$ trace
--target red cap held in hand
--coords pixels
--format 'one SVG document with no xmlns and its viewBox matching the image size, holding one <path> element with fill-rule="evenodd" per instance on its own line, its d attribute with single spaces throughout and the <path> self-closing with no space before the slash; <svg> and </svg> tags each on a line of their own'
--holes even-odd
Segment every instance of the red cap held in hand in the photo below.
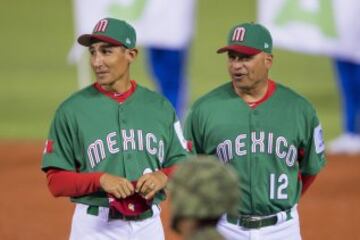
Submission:
<svg viewBox="0 0 360 240">
<path fill-rule="evenodd" d="M 124 216 L 137 216 L 146 211 L 150 209 L 152 204 L 152 200 L 147 200 L 142 196 L 138 193 L 134 193 L 134 194 L 123 199 L 118 199 L 114 197 L 111 195 L 109 195 L 109 199 L 110 209 L 115 210 L 122 214 Z M 131 183 L 135 188 L 136 186 L 136 181 L 135 181 Z"/>
</svg>

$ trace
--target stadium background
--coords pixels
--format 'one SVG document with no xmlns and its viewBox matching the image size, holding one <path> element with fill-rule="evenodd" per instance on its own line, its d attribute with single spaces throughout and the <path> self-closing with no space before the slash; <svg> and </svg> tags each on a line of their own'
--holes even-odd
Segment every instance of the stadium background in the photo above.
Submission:
<svg viewBox="0 0 360 240">
<path fill-rule="evenodd" d="M 75 38 L 73 28 L 73 10 L 71 1 L 19 0 L 2 0 L 0 10 L 0 23 L 1 29 L 0 52 L 0 185 L 2 192 L 0 200 L 0 239 L 66 239 L 69 232 L 72 210 L 72 204 L 65 198 L 53 199 L 48 192 L 44 175 L 40 171 L 40 163 L 43 141 L 46 137 L 50 122 L 56 108 L 64 99 L 77 89 L 76 67 L 67 63 L 67 55 Z M 360 234 L 357 228 L 360 215 L 360 188 L 355 186 L 360 180 L 360 156 L 328 156 L 330 163 L 300 203 L 303 239 L 360 239 Z M 225 55 L 216 55 L 215 50 L 224 44 L 228 29 L 236 23 L 256 20 L 256 0 L 227 0 L 223 2 L 212 0 L 199 0 L 195 38 L 192 46 L 190 68 L 190 102 L 222 83 L 228 80 Z M 273 79 L 291 87 L 309 99 L 315 106 L 323 126 L 325 140 L 329 140 L 341 133 L 341 124 L 338 93 L 330 60 L 326 57 L 305 55 L 274 49 L 275 60 L 270 74 Z M 140 58 L 135 64 L 132 70 L 133 77 L 140 83 L 153 89 L 153 85 L 145 68 L 141 51 Z M 166 228 L 168 239 L 179 239 Z M 168 216 L 167 203 L 163 207 L 164 220 Z M 168 225 L 166 219 L 163 224 Z"/>
</svg>

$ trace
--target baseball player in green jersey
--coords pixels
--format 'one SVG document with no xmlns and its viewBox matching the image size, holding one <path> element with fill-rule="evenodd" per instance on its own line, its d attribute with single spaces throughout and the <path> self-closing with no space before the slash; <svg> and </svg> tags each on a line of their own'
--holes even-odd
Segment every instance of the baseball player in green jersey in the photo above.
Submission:
<svg viewBox="0 0 360 240">
<path fill-rule="evenodd" d="M 165 198 L 164 188 L 175 164 L 187 157 L 186 143 L 174 110 L 165 98 L 139 85 L 130 78 L 130 66 L 139 52 L 135 47 L 136 35 L 134 28 L 124 21 L 111 18 L 104 18 L 97 23 L 92 33 L 81 35 L 77 41 L 82 45 L 88 47 L 90 55 L 90 63 L 97 82 L 75 93 L 60 105 L 56 112 L 45 147 L 42 163 L 42 168 L 47 174 L 49 188 L 54 196 L 68 196 L 76 205 L 71 228 L 70 239 L 148 239 L 165 239 L 159 213 L 158 203 Z"/>
<path fill-rule="evenodd" d="M 170 191 L 171 201 L 171 224 L 172 228 L 182 235 L 185 240 L 220 240 L 224 239 L 221 234 L 217 231 L 216 226 L 219 220 L 224 213 L 228 213 L 237 214 L 237 203 L 239 200 L 239 191 L 237 187 L 238 183 L 236 174 L 232 167 L 223 165 L 213 157 L 206 156 L 202 156 L 191 159 L 180 164 L 170 181 L 168 187 Z M 234 189 L 231 191 L 222 191 L 225 189 Z"/>
<path fill-rule="evenodd" d="M 304 98 L 288 88 L 270 79 L 268 74 L 273 62 L 272 47 L 272 38 L 269 32 L 264 26 L 254 23 L 245 23 L 234 26 L 230 31 L 227 45 L 216 52 L 220 53 L 227 52 L 228 59 L 227 64 L 231 81 L 219 87 L 197 100 L 190 111 L 185 126 L 185 137 L 192 141 L 193 151 L 200 154 L 216 155 L 219 160 L 225 164 L 229 164 L 236 169 L 241 184 L 239 188 L 241 199 L 238 204 L 238 211 L 236 215 L 227 213 L 218 224 L 219 231 L 228 239 L 301 239 L 297 208 L 297 204 L 302 193 L 308 187 L 325 164 L 324 151 L 324 145 L 321 126 L 312 105 Z"/>
</svg>

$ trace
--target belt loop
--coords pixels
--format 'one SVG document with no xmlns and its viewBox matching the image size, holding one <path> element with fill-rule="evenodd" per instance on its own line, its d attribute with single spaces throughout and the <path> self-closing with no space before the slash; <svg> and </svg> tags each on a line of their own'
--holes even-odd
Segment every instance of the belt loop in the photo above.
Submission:
<svg viewBox="0 0 360 240">
<path fill-rule="evenodd" d="M 286 211 L 286 221 L 293 219 L 292 213 L 294 210 L 294 208 L 292 208 Z"/>
<path fill-rule="evenodd" d="M 287 212 L 283 211 L 281 212 L 280 212 L 276 214 L 277 218 L 277 224 L 283 223 L 283 222 L 287 221 Z"/>
<path fill-rule="evenodd" d="M 90 206 L 92 205 L 88 206 L 87 210 L 87 214 L 97 216 L 99 215 L 99 207 L 97 206 Z"/>
<path fill-rule="evenodd" d="M 240 221 L 238 217 L 228 215 L 227 213 L 225 217 L 226 221 L 228 221 L 230 223 L 237 225 L 239 225 L 239 221 Z"/>
</svg>

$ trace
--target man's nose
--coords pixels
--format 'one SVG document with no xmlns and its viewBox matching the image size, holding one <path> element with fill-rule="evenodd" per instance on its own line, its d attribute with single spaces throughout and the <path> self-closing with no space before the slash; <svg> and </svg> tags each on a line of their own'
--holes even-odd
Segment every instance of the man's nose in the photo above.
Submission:
<svg viewBox="0 0 360 240">
<path fill-rule="evenodd" d="M 103 56 L 102 58 L 101 54 L 95 53 L 92 57 L 92 63 L 94 67 L 98 67 L 102 65 L 103 63 Z"/>
<path fill-rule="evenodd" d="M 242 68 L 244 66 L 244 62 L 243 59 L 239 58 L 236 58 L 232 63 L 233 67 L 237 69 L 240 68 Z"/>
</svg>

